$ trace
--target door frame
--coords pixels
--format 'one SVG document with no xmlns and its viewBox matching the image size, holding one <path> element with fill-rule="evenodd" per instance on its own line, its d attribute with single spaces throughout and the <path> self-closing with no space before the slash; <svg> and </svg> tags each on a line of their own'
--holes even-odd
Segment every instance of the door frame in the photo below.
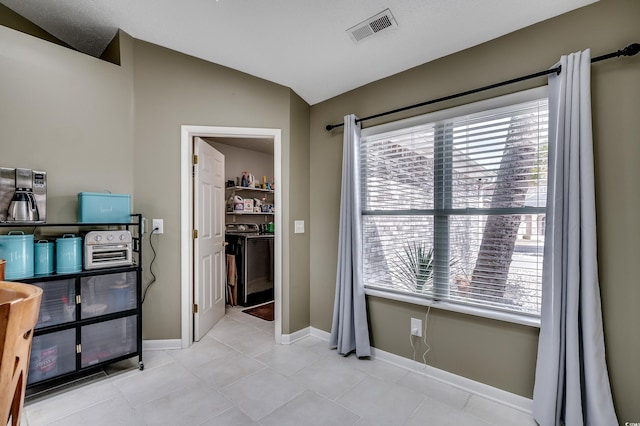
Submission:
<svg viewBox="0 0 640 426">
<path fill-rule="evenodd" d="M 181 130 L 180 157 L 180 249 L 181 259 L 180 263 L 181 301 L 181 347 L 186 350 L 193 342 L 193 317 L 192 312 L 193 300 L 193 246 L 192 241 L 193 219 L 193 184 L 192 173 L 193 137 L 255 138 L 259 139 L 272 138 L 274 145 L 274 176 L 277 183 L 274 196 L 275 203 L 277 207 L 274 216 L 275 231 L 274 238 L 274 302 L 275 340 L 279 345 L 282 340 L 282 240 L 281 227 L 282 215 L 282 146 L 281 129 L 182 125 Z"/>
</svg>

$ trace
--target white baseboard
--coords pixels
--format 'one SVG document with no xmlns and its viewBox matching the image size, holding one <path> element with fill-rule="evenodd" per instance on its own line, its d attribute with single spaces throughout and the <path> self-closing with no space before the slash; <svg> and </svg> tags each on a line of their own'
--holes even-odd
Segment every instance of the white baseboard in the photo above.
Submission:
<svg viewBox="0 0 640 426">
<path fill-rule="evenodd" d="M 302 329 L 295 332 L 291 334 L 282 334 L 282 336 L 281 343 L 289 345 L 301 339 L 310 335 L 310 327 L 309 327 Z"/>
<path fill-rule="evenodd" d="M 166 350 L 181 349 L 181 339 L 164 339 L 162 340 L 143 340 L 142 345 L 144 350 Z"/>
<path fill-rule="evenodd" d="M 376 359 L 401 367 L 426 376 L 458 388 L 472 394 L 500 403 L 528 414 L 532 414 L 532 400 L 474 380 L 458 375 L 427 365 L 378 349 L 372 347 L 372 356 Z"/>
<path fill-rule="evenodd" d="M 372 347 L 372 357 L 388 363 L 434 379 L 450 385 L 465 391 L 510 407 L 528 414 L 532 414 L 532 400 L 483 383 L 479 382 L 433 367 L 406 358 Z M 329 342 L 330 333 L 310 327 L 309 335 Z"/>
<path fill-rule="evenodd" d="M 330 333 L 323 330 L 318 329 L 311 327 L 310 328 L 310 336 L 316 337 L 326 341 L 329 342 L 330 338 Z"/>
</svg>

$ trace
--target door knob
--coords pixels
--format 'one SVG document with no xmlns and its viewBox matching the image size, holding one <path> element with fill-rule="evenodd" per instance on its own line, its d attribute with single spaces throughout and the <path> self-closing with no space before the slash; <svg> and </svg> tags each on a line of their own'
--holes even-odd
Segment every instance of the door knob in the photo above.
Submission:
<svg viewBox="0 0 640 426">
<path fill-rule="evenodd" d="M 223 241 L 222 244 L 223 247 L 225 247 L 229 245 L 230 244 L 226 241 Z"/>
</svg>

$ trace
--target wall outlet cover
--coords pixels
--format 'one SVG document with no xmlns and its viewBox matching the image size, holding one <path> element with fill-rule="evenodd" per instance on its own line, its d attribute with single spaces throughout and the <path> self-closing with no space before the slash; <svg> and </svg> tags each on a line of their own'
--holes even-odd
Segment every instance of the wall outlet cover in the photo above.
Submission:
<svg viewBox="0 0 640 426">
<path fill-rule="evenodd" d="M 163 219 L 152 219 L 152 231 L 156 230 L 155 231 L 154 234 L 162 234 L 163 232 Z"/>
<path fill-rule="evenodd" d="M 420 319 L 415 318 L 411 318 L 411 325 L 410 329 L 411 331 L 411 335 L 419 337 L 423 336 L 422 335 L 422 320 Z"/>
</svg>

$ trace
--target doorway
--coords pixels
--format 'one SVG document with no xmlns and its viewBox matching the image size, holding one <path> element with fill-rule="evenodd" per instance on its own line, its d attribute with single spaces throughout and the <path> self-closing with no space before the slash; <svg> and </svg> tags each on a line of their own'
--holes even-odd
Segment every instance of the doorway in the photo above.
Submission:
<svg viewBox="0 0 640 426">
<path fill-rule="evenodd" d="M 244 140 L 259 139 L 263 140 L 267 139 L 273 141 L 274 157 L 274 178 L 277 183 L 281 183 L 282 169 L 281 129 L 244 128 L 204 126 L 192 126 L 184 125 L 181 129 L 181 205 L 181 229 L 180 233 L 181 261 L 181 348 L 188 348 L 193 342 L 193 285 L 194 281 L 193 264 L 194 255 L 193 250 L 193 184 L 192 175 L 193 141 L 194 137 L 209 138 L 218 138 Z M 282 248 L 281 223 L 282 219 L 281 208 L 281 185 L 277 184 L 275 188 L 274 200 L 278 207 L 275 212 L 273 220 L 275 225 L 274 244 L 274 302 L 275 342 L 281 344 L 282 336 Z"/>
</svg>

